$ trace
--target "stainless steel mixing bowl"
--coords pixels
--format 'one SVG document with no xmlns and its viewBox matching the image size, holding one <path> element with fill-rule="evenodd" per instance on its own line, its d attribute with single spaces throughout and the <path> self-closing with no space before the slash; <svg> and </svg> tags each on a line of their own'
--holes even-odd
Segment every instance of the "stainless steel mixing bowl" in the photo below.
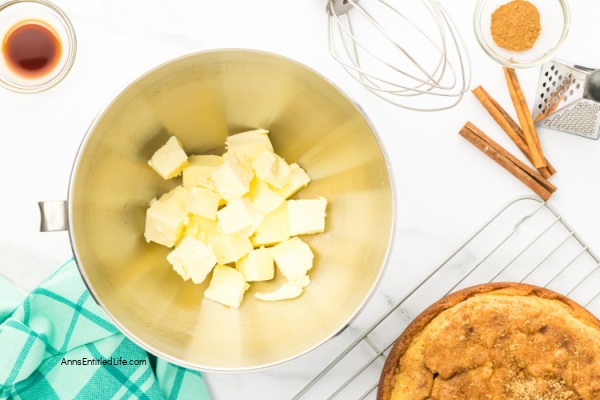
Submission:
<svg viewBox="0 0 600 400">
<path fill-rule="evenodd" d="M 252 50 L 215 50 L 191 54 L 166 63 L 145 74 L 120 93 L 100 114 L 90 127 L 75 161 L 68 196 L 69 231 L 78 266 L 92 295 L 118 327 L 132 340 L 153 354 L 184 366 L 202 370 L 241 371 L 271 366 L 299 356 L 322 344 L 341 330 L 354 318 L 376 287 L 385 265 L 393 232 L 394 197 L 388 162 L 372 127 L 361 110 L 336 87 L 314 71 L 294 61 L 277 55 Z M 314 267 L 310 272 L 312 283 L 298 299 L 278 302 L 263 302 L 254 298 L 253 292 L 274 289 L 267 283 L 252 285 L 239 309 L 230 309 L 202 297 L 207 283 L 200 285 L 182 281 L 166 261 L 167 249 L 143 239 L 145 215 L 149 200 L 167 191 L 178 182 L 164 180 L 147 166 L 147 161 L 172 133 L 178 137 L 189 154 L 220 153 L 227 135 L 259 127 L 268 128 L 275 150 L 289 162 L 296 162 L 312 176 L 312 183 L 297 195 L 302 198 L 325 197 L 329 200 L 325 233 L 304 237 L 315 253 Z"/>
</svg>

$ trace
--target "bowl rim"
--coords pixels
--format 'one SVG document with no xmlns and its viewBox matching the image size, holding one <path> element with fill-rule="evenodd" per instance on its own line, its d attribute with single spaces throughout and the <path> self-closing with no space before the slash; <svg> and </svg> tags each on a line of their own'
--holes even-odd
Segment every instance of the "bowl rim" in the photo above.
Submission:
<svg viewBox="0 0 600 400">
<path fill-rule="evenodd" d="M 226 372 L 230 373 L 251 372 L 267 369 L 288 363 L 305 355 L 322 346 L 334 337 L 338 336 L 355 320 L 371 299 L 379 286 L 390 262 L 393 245 L 396 234 L 397 200 L 395 181 L 390 158 L 372 121 L 358 102 L 338 85 L 315 68 L 308 64 L 282 54 L 260 49 L 243 47 L 211 47 L 195 51 L 188 51 L 178 56 L 172 57 L 148 69 L 125 85 L 118 91 L 110 99 L 98 112 L 90 124 L 79 145 L 70 173 L 67 198 L 67 215 L 69 242 L 73 252 L 75 262 L 83 281 L 91 296 L 117 329 L 138 346 L 150 353 L 171 363 L 190 369 L 208 372 Z M 91 136 L 104 114 L 119 98 L 121 94 L 144 78 L 167 65 L 184 59 L 202 54 L 216 52 L 243 52 L 258 53 L 283 59 L 307 69 L 328 83 L 350 102 L 362 116 L 369 127 L 384 159 L 389 179 L 391 198 L 391 226 L 385 254 L 378 273 L 365 297 L 359 305 L 339 327 L 336 331 L 323 337 L 319 342 L 297 354 L 278 360 L 263 364 L 247 367 L 216 367 L 208 365 L 198 365 L 187 362 L 154 348 L 138 338 L 127 329 L 110 312 L 92 288 L 87 275 L 83 267 L 74 237 L 73 212 L 72 208 L 75 178 L 84 152 Z"/>
<path fill-rule="evenodd" d="M 563 12 L 563 27 L 560 38 L 554 47 L 545 52 L 542 56 L 532 61 L 524 62 L 513 62 L 497 54 L 486 42 L 483 38 L 480 28 L 480 24 L 482 16 L 482 10 L 484 5 L 488 0 L 478 0 L 475 7 L 473 17 L 473 26 L 478 43 L 487 55 L 499 63 L 508 67 L 519 68 L 527 68 L 537 66 L 542 64 L 552 57 L 565 40 L 568 34 L 570 28 L 571 18 L 570 10 L 568 4 L 565 0 L 558 0 Z M 507 4 L 509 2 L 515 0 L 507 0 Z"/>
</svg>

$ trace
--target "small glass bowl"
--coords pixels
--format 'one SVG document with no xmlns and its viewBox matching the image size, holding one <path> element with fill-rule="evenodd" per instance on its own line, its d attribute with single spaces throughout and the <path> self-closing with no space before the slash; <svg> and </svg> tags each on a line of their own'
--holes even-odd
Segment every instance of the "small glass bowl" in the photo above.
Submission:
<svg viewBox="0 0 600 400">
<path fill-rule="evenodd" d="M 479 0 L 475 8 L 474 17 L 474 29 L 479 43 L 486 53 L 496 61 L 509 67 L 524 68 L 538 65 L 550 58 L 566 38 L 570 24 L 570 12 L 565 0 L 527 0 L 536 6 L 540 14 L 540 21 L 541 29 L 540 34 L 532 48 L 521 52 L 510 51 L 499 47 L 494 41 L 491 34 L 491 14 L 499 7 L 510 2 L 512 0 Z"/>
<path fill-rule="evenodd" d="M 11 70 L 3 55 L 0 58 L 0 85 L 15 92 L 24 93 L 37 93 L 50 89 L 64 79 L 73 65 L 75 59 L 77 43 L 74 28 L 65 13 L 59 8 L 47 0 L 10 0 L 0 4 L 0 44 L 4 46 L 3 41 L 10 30 L 16 25 L 22 22 L 35 21 L 42 21 L 43 25 L 51 27 L 61 44 L 61 54 L 58 63 L 49 73 L 34 79 L 21 76 Z"/>
</svg>

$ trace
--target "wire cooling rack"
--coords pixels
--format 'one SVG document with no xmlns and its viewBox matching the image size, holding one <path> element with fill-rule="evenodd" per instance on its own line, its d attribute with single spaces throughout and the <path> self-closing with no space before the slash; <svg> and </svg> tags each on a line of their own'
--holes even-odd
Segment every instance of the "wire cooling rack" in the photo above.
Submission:
<svg viewBox="0 0 600 400">
<path fill-rule="evenodd" d="M 327 400 L 352 399 L 375 399 L 378 380 L 386 356 L 397 337 L 415 317 L 429 305 L 447 294 L 469 286 L 486 282 L 501 281 L 521 282 L 546 287 L 569 297 L 585 307 L 599 317 L 600 312 L 600 260 L 552 207 L 538 197 L 527 196 L 514 199 L 503 207 L 461 245 L 420 284 L 411 290 L 388 311 L 354 339 L 341 353 L 295 396 L 294 400 L 315 399 L 313 392 L 330 393 Z"/>
</svg>

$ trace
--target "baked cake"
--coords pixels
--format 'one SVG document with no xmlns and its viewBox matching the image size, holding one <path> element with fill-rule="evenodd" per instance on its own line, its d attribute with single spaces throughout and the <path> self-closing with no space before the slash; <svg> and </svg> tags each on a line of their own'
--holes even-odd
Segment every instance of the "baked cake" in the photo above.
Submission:
<svg viewBox="0 0 600 400">
<path fill-rule="evenodd" d="M 384 366 L 379 385 L 378 400 L 512 399 L 525 400 L 600 400 L 600 321 L 580 305 L 553 291 L 530 285 L 511 283 L 491 283 L 467 288 L 445 297 L 428 308 L 412 322 L 394 344 Z"/>
</svg>

